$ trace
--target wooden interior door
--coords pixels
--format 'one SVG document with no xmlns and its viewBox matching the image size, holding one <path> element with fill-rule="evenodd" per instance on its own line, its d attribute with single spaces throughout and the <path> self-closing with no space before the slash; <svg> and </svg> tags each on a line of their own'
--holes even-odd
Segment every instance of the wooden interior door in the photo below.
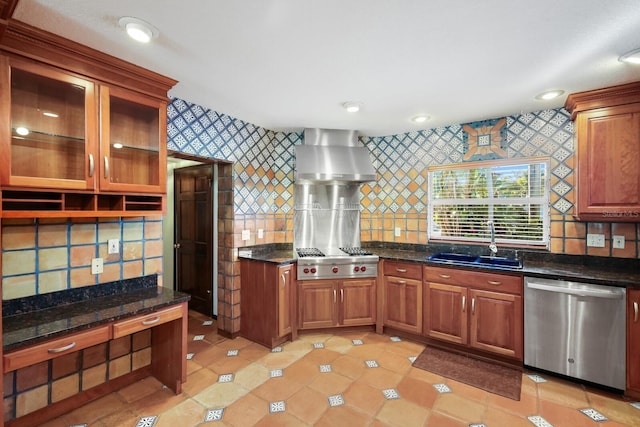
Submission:
<svg viewBox="0 0 640 427">
<path fill-rule="evenodd" d="M 191 295 L 189 308 L 209 316 L 213 316 L 213 294 L 214 290 L 213 269 L 213 229 L 214 225 L 212 197 L 213 171 L 213 165 L 196 165 L 174 170 L 175 202 L 175 274 L 176 289 Z"/>
</svg>

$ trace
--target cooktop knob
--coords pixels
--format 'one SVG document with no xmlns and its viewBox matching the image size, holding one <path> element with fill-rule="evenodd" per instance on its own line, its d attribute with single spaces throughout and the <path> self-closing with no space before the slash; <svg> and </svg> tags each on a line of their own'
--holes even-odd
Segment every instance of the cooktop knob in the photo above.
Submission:
<svg viewBox="0 0 640 427">
<path fill-rule="evenodd" d="M 304 268 L 303 271 L 306 275 L 307 274 L 310 272 L 309 268 Z"/>
<path fill-rule="evenodd" d="M 315 269 L 317 268 L 311 268 L 310 271 L 312 274 L 315 274 L 317 270 Z"/>
<path fill-rule="evenodd" d="M 367 271 L 366 270 L 366 266 L 363 266 L 359 269 L 363 272 Z"/>
<path fill-rule="evenodd" d="M 359 266 L 355 266 L 354 269 L 355 273 L 356 272 L 360 271 L 360 267 Z"/>
<path fill-rule="evenodd" d="M 335 266 L 332 268 L 332 272 L 334 273 L 338 273 L 339 270 L 337 266 Z"/>
</svg>

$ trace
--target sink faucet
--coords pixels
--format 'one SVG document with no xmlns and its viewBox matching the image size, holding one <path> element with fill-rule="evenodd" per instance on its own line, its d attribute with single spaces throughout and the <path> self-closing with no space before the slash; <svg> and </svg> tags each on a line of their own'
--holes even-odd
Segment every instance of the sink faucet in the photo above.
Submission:
<svg viewBox="0 0 640 427">
<path fill-rule="evenodd" d="M 496 255 L 498 250 L 495 240 L 495 231 L 494 222 L 490 219 L 488 222 L 487 220 L 487 224 L 490 228 L 491 236 L 491 242 L 489 246 L 490 252 L 491 250 L 491 255 L 492 257 Z"/>
</svg>

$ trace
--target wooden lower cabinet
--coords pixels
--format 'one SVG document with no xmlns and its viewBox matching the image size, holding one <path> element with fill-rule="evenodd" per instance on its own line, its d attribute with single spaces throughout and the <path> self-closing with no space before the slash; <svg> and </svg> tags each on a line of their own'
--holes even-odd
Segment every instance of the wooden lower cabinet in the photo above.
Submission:
<svg viewBox="0 0 640 427">
<path fill-rule="evenodd" d="M 626 380 L 626 395 L 636 398 L 640 398 L 640 289 L 627 289 L 627 335 Z"/>
<path fill-rule="evenodd" d="M 300 329 L 306 329 L 329 328 L 339 326 L 358 326 L 375 324 L 376 318 L 376 279 L 317 280 L 300 281 L 298 285 L 298 325 Z"/>
<path fill-rule="evenodd" d="M 293 326 L 294 301 L 293 296 L 294 271 L 293 264 L 282 265 L 260 261 L 241 259 L 241 291 L 242 311 L 240 335 L 246 338 L 270 348 L 276 347 L 289 339 L 294 339 L 295 333 Z"/>
<path fill-rule="evenodd" d="M 415 334 L 421 334 L 423 329 L 423 299 L 422 264 L 392 260 L 383 260 L 382 268 L 384 280 L 383 287 L 383 325 Z"/>
<path fill-rule="evenodd" d="M 523 327 L 522 277 L 510 275 L 425 266 L 424 325 L 424 334 L 431 338 L 463 346 L 484 352 L 522 361 L 524 344 Z"/>
<path fill-rule="evenodd" d="M 385 300 L 384 317 L 384 325 L 398 329 L 418 334 L 422 332 L 423 321 L 422 320 L 422 282 L 418 280 L 408 279 L 404 279 L 390 276 L 384 278 L 384 296 Z"/>
</svg>

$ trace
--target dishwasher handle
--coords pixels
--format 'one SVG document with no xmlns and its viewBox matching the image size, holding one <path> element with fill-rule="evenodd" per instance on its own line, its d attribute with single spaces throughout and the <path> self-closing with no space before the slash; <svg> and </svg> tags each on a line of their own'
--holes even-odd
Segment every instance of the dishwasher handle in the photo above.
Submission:
<svg viewBox="0 0 640 427">
<path fill-rule="evenodd" d="M 527 282 L 526 286 L 532 289 L 536 289 L 541 290 L 578 296 L 585 297 L 590 297 L 610 299 L 619 299 L 624 297 L 624 293 L 616 289 L 609 290 L 587 289 L 575 289 L 562 286 L 557 286 L 532 282 Z"/>
</svg>

